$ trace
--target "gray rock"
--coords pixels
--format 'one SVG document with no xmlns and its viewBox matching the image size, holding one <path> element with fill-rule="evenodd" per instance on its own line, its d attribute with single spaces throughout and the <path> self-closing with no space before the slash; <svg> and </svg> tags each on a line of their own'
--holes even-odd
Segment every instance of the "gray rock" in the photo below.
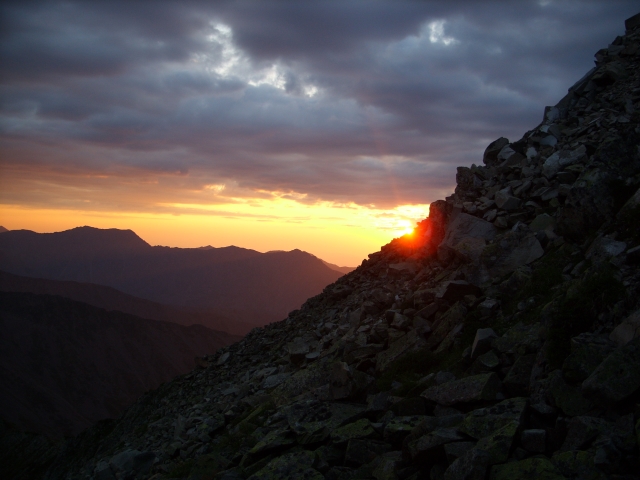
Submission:
<svg viewBox="0 0 640 480">
<path fill-rule="evenodd" d="M 582 391 L 585 396 L 601 404 L 608 405 L 622 401 L 630 396 L 640 388 L 640 347 L 639 342 L 635 341 L 617 349 L 608 356 L 582 384 Z"/>
<path fill-rule="evenodd" d="M 531 325 L 525 325 L 519 323 L 510 329 L 501 337 L 496 338 L 492 342 L 492 347 L 503 353 L 516 353 L 522 355 L 529 353 L 534 353 L 538 351 L 542 345 L 540 337 L 540 324 L 536 323 Z"/>
<path fill-rule="evenodd" d="M 474 359 L 490 350 L 493 339 L 497 338 L 497 335 L 493 329 L 489 328 L 482 329 L 478 329 L 477 331 L 472 345 L 471 358 Z"/>
<path fill-rule="evenodd" d="M 560 451 L 581 450 L 588 448 L 589 444 L 601 434 L 609 433 L 612 428 L 611 424 L 603 419 L 596 417 L 582 416 L 578 416 L 571 419 L 568 425 L 567 434 Z"/>
<path fill-rule="evenodd" d="M 462 300 L 467 295 L 477 295 L 482 292 L 478 287 L 463 280 L 457 280 L 453 281 L 448 281 L 443 284 L 436 296 L 436 298 L 446 300 L 450 302 L 454 302 Z"/>
<path fill-rule="evenodd" d="M 527 398 L 511 398 L 503 401 L 491 407 L 483 408 L 474 410 L 465 416 L 464 421 L 458 426 L 458 430 L 476 439 L 486 437 L 501 428 L 513 422 L 520 424 L 522 423 L 527 405 Z"/>
<path fill-rule="evenodd" d="M 464 378 L 428 388 L 422 395 L 426 399 L 442 405 L 448 406 L 460 404 L 490 400 L 495 400 L 497 395 L 501 389 L 501 383 L 499 377 L 494 373 L 488 373 Z"/>
<path fill-rule="evenodd" d="M 640 337 L 640 309 L 637 310 L 628 317 L 612 331 L 609 338 L 619 346 L 623 346 L 626 345 L 635 339 Z"/>
<path fill-rule="evenodd" d="M 504 191 L 500 191 L 495 194 L 495 201 L 498 208 L 509 211 L 517 210 L 520 206 L 521 200 L 515 197 Z"/>
<path fill-rule="evenodd" d="M 461 456 L 452 462 L 444 473 L 444 480 L 484 480 L 485 478 L 490 459 L 489 453 L 479 449 L 473 448 L 468 450 Z M 447 444 L 444 449 L 450 446 L 457 444 Z"/>
<path fill-rule="evenodd" d="M 534 232 L 546 230 L 552 230 L 556 227 L 556 222 L 555 218 L 545 213 L 538 215 L 535 218 L 528 227 Z"/>
<path fill-rule="evenodd" d="M 581 145 L 574 150 L 570 151 L 563 150 L 563 151 L 556 152 L 546 159 L 543 165 L 542 173 L 545 177 L 550 178 L 554 177 L 560 169 L 574 164 L 584 159 L 587 151 L 585 145 Z"/>
<path fill-rule="evenodd" d="M 455 428 L 440 428 L 417 439 L 409 442 L 407 446 L 407 452 L 412 461 L 418 464 L 424 464 L 429 463 L 435 460 L 440 456 L 445 444 L 464 440 L 464 436 L 459 433 Z"/>
<path fill-rule="evenodd" d="M 498 164 L 503 161 L 498 159 L 498 155 L 503 148 L 509 144 L 509 139 L 501 137 L 489 144 L 485 151 L 483 155 L 483 163 L 490 167 Z"/>
<path fill-rule="evenodd" d="M 285 381 L 291 374 L 285 373 L 280 373 L 282 374 L 277 374 L 266 377 L 262 384 L 262 389 L 268 390 L 276 387 Z"/>
<path fill-rule="evenodd" d="M 468 214 L 460 213 L 456 217 L 447 227 L 444 239 L 438 248 L 438 257 L 446 257 L 452 249 L 455 253 L 455 248 L 461 241 L 471 239 L 469 238 L 479 239 L 484 241 L 493 239 L 497 233 L 496 227 L 489 222 Z"/>
<path fill-rule="evenodd" d="M 524 430 L 521 434 L 521 443 L 523 448 L 528 451 L 534 453 L 543 453 L 546 449 L 546 430 L 542 429 L 530 429 Z"/>
</svg>

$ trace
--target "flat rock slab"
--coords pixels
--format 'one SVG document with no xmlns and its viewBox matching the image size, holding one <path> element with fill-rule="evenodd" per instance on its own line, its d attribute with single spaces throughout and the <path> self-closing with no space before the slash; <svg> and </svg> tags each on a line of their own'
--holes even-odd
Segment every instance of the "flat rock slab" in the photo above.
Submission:
<svg viewBox="0 0 640 480">
<path fill-rule="evenodd" d="M 464 378 L 428 388 L 422 395 L 426 399 L 437 403 L 441 405 L 450 406 L 462 403 L 468 403 L 492 400 L 496 400 L 496 396 L 500 391 L 502 386 L 499 377 L 494 373 L 488 373 Z"/>
</svg>

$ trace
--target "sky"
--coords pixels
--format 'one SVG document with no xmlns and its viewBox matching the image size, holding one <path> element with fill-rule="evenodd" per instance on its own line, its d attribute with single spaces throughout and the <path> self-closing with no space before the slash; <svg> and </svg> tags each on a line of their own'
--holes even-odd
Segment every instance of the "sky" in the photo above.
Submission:
<svg viewBox="0 0 640 480">
<path fill-rule="evenodd" d="M 185 247 L 236 245 L 261 251 L 302 249 L 335 264 L 353 266 L 428 215 L 428 204 L 453 193 L 456 167 L 482 163 L 482 153 L 489 143 L 502 135 L 514 141 L 541 122 L 544 106 L 556 104 L 571 86 L 593 66 L 593 54 L 624 33 L 624 20 L 639 11 L 637 1 L 610 0 L 464 1 L 162 1 L 2 1 L 0 13 L 0 226 L 51 233 L 82 225 L 131 229 L 151 244 Z"/>
</svg>

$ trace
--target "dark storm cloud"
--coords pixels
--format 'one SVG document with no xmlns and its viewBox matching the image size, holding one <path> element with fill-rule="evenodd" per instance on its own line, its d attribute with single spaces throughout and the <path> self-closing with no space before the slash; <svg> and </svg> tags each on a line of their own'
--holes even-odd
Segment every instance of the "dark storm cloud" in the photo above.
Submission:
<svg viewBox="0 0 640 480">
<path fill-rule="evenodd" d="M 202 190 L 207 183 L 234 185 L 242 192 L 264 190 L 308 194 L 305 201 L 326 200 L 383 205 L 430 202 L 453 187 L 455 166 L 479 163 L 484 146 L 502 134 L 515 139 L 540 122 L 543 106 L 557 102 L 571 85 L 590 68 L 594 52 L 623 32 L 623 19 L 637 12 L 635 1 L 602 1 L 316 2 L 3 2 L 0 53 L 0 124 L 3 171 L 33 179 L 41 172 L 59 172 L 46 178 L 55 183 L 63 172 L 71 183 L 87 175 L 112 175 L 114 183 L 156 174 L 180 177 L 165 192 L 176 200 Z M 10 192 L 2 200 L 12 202 Z"/>
</svg>

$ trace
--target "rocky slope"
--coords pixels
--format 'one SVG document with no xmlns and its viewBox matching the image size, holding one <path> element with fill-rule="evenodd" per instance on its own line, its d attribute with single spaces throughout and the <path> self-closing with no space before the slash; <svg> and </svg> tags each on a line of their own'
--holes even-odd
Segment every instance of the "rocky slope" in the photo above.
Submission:
<svg viewBox="0 0 640 480">
<path fill-rule="evenodd" d="M 638 439 L 640 435 L 640 305 L 640 16 L 627 20 L 627 33 L 596 54 L 596 67 L 574 86 L 558 105 L 546 108 L 543 122 L 514 143 L 502 138 L 488 146 L 481 165 L 458 168 L 456 193 L 432 204 L 429 218 L 419 224 L 414 234 L 395 240 L 282 321 L 251 332 L 243 340 L 208 357 L 200 368 L 148 393 L 116 422 L 89 429 L 69 444 L 51 466 L 47 478 L 324 479 L 633 479 L 640 470 Z"/>
<path fill-rule="evenodd" d="M 239 339 L 226 333 L 210 330 L 200 325 L 186 326 L 141 318 L 119 312 L 110 312 L 82 303 L 55 296 L 0 291 L 0 418 L 25 431 L 47 434 L 54 437 L 76 434 L 101 419 L 117 417 L 145 392 L 195 368 L 194 357 L 208 354 Z"/>
<path fill-rule="evenodd" d="M 343 273 L 330 268 L 313 255 L 298 250 L 261 253 L 257 251 L 233 246 L 218 248 L 174 248 L 150 245 L 130 230 L 100 229 L 89 227 L 79 227 L 67 231 L 45 234 L 24 230 L 9 231 L 0 236 L 0 269 L 16 275 L 54 280 L 71 281 L 104 285 L 150 301 L 179 307 L 213 311 L 220 317 L 226 317 L 254 327 L 281 319 L 291 310 L 298 307 L 308 298 L 319 293 L 328 284 L 339 278 Z M 217 329 L 218 325 L 213 321 L 204 325 Z"/>
</svg>

